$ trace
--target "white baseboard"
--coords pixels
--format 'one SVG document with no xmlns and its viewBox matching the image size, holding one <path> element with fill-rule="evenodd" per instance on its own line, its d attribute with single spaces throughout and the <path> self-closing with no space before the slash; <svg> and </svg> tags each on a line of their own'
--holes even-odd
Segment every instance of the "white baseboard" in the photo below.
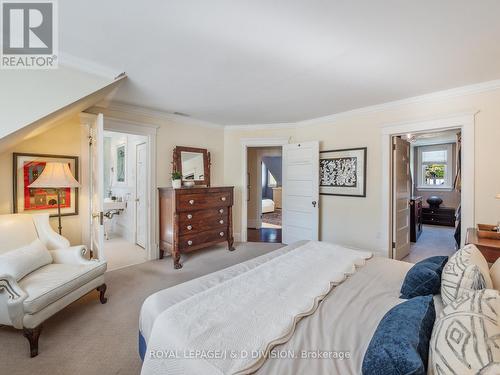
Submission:
<svg viewBox="0 0 500 375">
<path fill-rule="evenodd" d="M 241 242 L 241 233 L 233 233 L 234 241 L 237 242 Z"/>
</svg>

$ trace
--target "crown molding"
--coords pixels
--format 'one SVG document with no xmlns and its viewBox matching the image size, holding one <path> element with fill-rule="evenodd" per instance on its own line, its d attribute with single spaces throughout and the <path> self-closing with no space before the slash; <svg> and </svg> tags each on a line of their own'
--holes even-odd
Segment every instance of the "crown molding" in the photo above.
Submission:
<svg viewBox="0 0 500 375">
<path fill-rule="evenodd" d="M 285 129 L 296 128 L 298 125 L 298 123 L 289 122 L 291 123 L 279 123 L 259 124 L 255 124 L 233 125 L 224 125 L 225 130 L 230 131 L 253 130 L 260 130 L 281 129 Z"/>
<path fill-rule="evenodd" d="M 297 126 L 299 127 L 322 124 L 335 122 L 343 118 L 359 115 L 374 113 L 396 108 L 402 106 L 414 104 L 428 103 L 437 101 L 479 93 L 500 89 L 500 80 L 495 80 L 469 85 L 418 96 L 408 98 L 384 103 L 377 105 L 369 106 L 340 113 L 297 122 Z"/>
<path fill-rule="evenodd" d="M 88 60 L 60 51 L 59 56 L 59 61 L 60 65 L 71 68 L 88 73 L 94 75 L 103 77 L 108 78 L 116 79 L 125 74 L 123 71 L 102 65 L 98 64 L 93 61 Z"/>
<path fill-rule="evenodd" d="M 104 104 L 107 106 L 96 106 L 94 108 L 106 113 L 110 113 L 109 117 L 126 120 L 129 115 L 137 116 L 142 120 L 151 124 L 157 125 L 160 122 L 166 121 L 167 122 L 173 122 L 188 125 L 208 128 L 217 129 L 224 129 L 223 125 L 218 124 L 189 117 L 182 116 L 167 112 L 134 105 L 121 102 L 114 101 Z"/>
<path fill-rule="evenodd" d="M 500 80 L 494 80 L 460 87 L 408 98 L 360 108 L 335 114 L 320 117 L 296 122 L 284 123 L 258 124 L 230 125 L 226 125 L 225 129 L 229 131 L 240 130 L 282 129 L 286 128 L 290 129 L 325 124 L 331 124 L 346 118 L 359 115 L 364 115 L 389 110 L 402 106 L 414 104 L 429 103 L 441 100 L 496 90 L 500 88 Z"/>
</svg>

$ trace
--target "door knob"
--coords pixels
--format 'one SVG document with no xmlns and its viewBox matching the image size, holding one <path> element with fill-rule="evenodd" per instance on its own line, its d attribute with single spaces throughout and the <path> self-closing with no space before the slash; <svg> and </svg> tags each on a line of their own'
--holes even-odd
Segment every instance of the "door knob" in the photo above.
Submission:
<svg viewBox="0 0 500 375">
<path fill-rule="evenodd" d="M 316 207 L 317 203 L 318 202 L 314 201 L 312 203 L 313 207 Z"/>
<path fill-rule="evenodd" d="M 101 212 L 95 213 L 92 214 L 92 218 L 99 218 L 99 224 L 102 225 L 104 224 L 104 214 L 101 210 Z"/>
</svg>

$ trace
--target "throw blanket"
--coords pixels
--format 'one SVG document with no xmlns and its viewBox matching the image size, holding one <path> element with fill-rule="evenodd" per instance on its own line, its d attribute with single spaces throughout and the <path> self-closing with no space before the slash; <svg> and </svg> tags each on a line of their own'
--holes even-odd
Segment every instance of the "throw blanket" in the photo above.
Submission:
<svg viewBox="0 0 500 375">
<path fill-rule="evenodd" d="M 319 242 L 309 242 L 301 246 L 207 290 L 191 297 L 165 310 L 155 321 L 142 370 L 142 375 L 163 374 L 175 375 L 194 374 L 214 375 L 229 374 L 247 374 L 255 371 L 263 364 L 273 347 L 286 341 L 292 336 L 297 323 L 301 318 L 313 313 L 321 300 L 337 285 L 356 270 L 356 266 L 362 266 L 372 254 L 368 252 L 356 251 L 337 245 Z"/>
</svg>

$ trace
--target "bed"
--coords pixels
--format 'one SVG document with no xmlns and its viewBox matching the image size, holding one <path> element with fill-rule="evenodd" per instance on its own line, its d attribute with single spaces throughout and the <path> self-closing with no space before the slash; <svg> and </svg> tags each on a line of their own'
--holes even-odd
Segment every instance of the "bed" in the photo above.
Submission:
<svg viewBox="0 0 500 375">
<path fill-rule="evenodd" d="M 271 199 L 262 199 L 262 213 L 270 213 L 275 211 L 275 204 L 273 200 Z"/>
<path fill-rule="evenodd" d="M 372 257 L 361 267 L 356 267 L 356 272 L 331 290 L 313 312 L 299 321 L 287 339 L 273 346 L 272 353 L 252 370 L 240 373 L 274 374 L 281 373 L 309 374 L 316 373 L 360 374 L 364 354 L 374 332 L 383 316 L 393 307 L 400 303 L 399 293 L 404 277 L 413 264 L 379 257 Z M 300 242 L 191 281 L 158 292 L 147 298 L 142 307 L 140 316 L 139 349 L 142 359 L 149 348 L 148 344 L 153 333 L 158 330 L 158 318 L 163 313 L 183 302 L 231 280 L 240 277 L 246 273 L 304 245 L 306 242 Z M 435 297 L 437 313 L 441 310 L 440 297 Z M 328 356 L 330 360 L 318 360 L 318 356 Z M 143 369 L 143 374 L 151 374 L 156 372 Z M 185 373 L 185 371 L 172 371 L 171 373 Z"/>
</svg>

